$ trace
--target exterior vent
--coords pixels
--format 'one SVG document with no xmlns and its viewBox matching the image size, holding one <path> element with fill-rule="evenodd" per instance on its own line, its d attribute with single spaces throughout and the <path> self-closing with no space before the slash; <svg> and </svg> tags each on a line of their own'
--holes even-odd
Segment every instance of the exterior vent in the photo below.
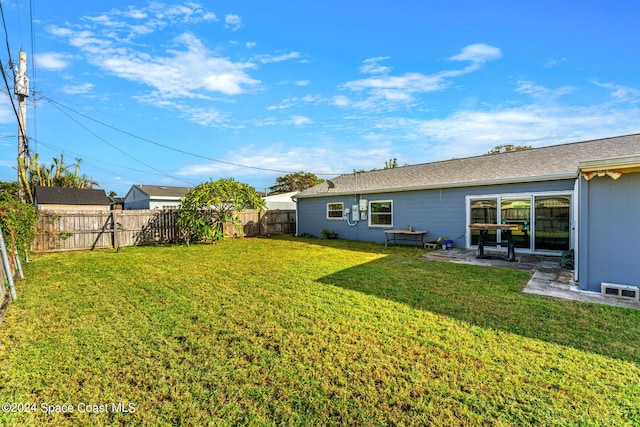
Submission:
<svg viewBox="0 0 640 427">
<path fill-rule="evenodd" d="M 616 297 L 620 298 L 629 299 L 638 302 L 640 295 L 640 289 L 636 286 L 609 283 L 601 282 L 601 292 L 604 297 Z"/>
</svg>

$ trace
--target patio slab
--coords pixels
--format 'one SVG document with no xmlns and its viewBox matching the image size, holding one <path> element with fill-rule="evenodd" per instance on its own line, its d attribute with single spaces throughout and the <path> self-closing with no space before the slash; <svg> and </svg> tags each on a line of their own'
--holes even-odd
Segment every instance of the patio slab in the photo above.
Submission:
<svg viewBox="0 0 640 427">
<path fill-rule="evenodd" d="M 604 297 L 599 293 L 579 290 L 573 279 L 573 271 L 560 267 L 560 257 L 525 254 L 517 254 L 515 262 L 495 258 L 485 259 L 477 259 L 475 250 L 470 250 L 455 248 L 451 250 L 437 250 L 426 253 L 422 258 L 434 261 L 518 269 L 532 271 L 532 276 L 523 291 L 528 293 L 558 298 L 640 309 L 640 303 L 627 299 L 612 297 Z M 484 252 L 489 255 L 502 256 L 505 253 L 498 253 Z"/>
</svg>

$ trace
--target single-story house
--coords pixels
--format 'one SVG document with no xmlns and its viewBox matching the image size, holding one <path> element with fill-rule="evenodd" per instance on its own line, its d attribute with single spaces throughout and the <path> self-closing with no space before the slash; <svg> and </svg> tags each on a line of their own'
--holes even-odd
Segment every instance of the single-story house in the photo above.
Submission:
<svg viewBox="0 0 640 427">
<path fill-rule="evenodd" d="M 293 198 L 299 191 L 295 191 L 293 192 L 280 193 L 262 197 L 266 204 L 266 210 L 296 210 L 296 204 Z"/>
<path fill-rule="evenodd" d="M 187 187 L 161 186 L 153 185 L 142 185 L 133 185 L 127 193 L 124 199 L 124 208 L 128 210 L 133 209 L 174 209 L 178 207 L 183 198 L 190 189 Z"/>
<path fill-rule="evenodd" d="M 107 195 L 103 189 L 92 189 L 70 188 L 39 186 L 34 186 L 34 206 L 39 210 L 72 210 L 76 211 L 81 210 L 103 210 L 107 211 L 110 210 L 111 200 Z"/>
<path fill-rule="evenodd" d="M 601 292 L 601 282 L 640 286 L 640 261 L 637 248 L 640 234 L 640 134 L 630 135 L 537 148 L 528 150 L 458 159 L 341 175 L 297 194 L 297 234 L 319 235 L 321 229 L 333 229 L 341 238 L 385 243 L 385 229 L 404 229 L 427 230 L 427 241 L 443 237 L 453 240 L 455 247 L 477 249 L 479 232 L 468 227 L 472 223 L 521 224 L 523 230 L 512 233 L 517 253 L 527 253 L 557 255 L 572 248 L 575 252 L 575 278 L 582 290 Z M 500 231 L 492 231 L 487 237 L 488 244 L 506 252 L 504 237 Z"/>
</svg>

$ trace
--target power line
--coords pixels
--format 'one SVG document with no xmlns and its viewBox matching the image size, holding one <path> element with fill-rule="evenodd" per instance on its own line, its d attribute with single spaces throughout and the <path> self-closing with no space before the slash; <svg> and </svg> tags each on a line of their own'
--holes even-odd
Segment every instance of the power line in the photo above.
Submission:
<svg viewBox="0 0 640 427">
<path fill-rule="evenodd" d="M 5 36 L 6 48 L 8 53 L 9 59 L 9 66 L 11 69 L 13 65 L 12 60 L 12 56 L 10 50 L 10 46 L 7 27 L 5 18 L 4 11 L 2 4 L 2 1 L 0 0 L 0 13 L 2 20 Z M 15 78 L 15 74 L 14 72 L 14 76 Z"/>
<path fill-rule="evenodd" d="M 18 122 L 19 131 L 22 135 L 26 142 L 27 139 L 26 133 L 23 127 L 14 101 L 13 96 L 11 96 L 11 90 L 9 86 L 5 69 L 2 61 L 0 58 L 0 72 L 2 75 L 13 110 L 15 115 Z"/>
<path fill-rule="evenodd" d="M 102 159 L 97 159 L 86 155 L 82 153 L 76 152 L 50 143 L 46 143 L 43 141 L 38 141 L 40 145 L 41 145 L 52 150 L 52 151 L 56 150 L 60 151 L 64 153 L 70 153 L 80 157 L 82 160 L 86 160 L 93 161 L 97 162 L 97 168 L 110 173 L 117 174 L 117 173 L 113 171 L 100 166 L 101 165 L 110 165 L 119 168 L 141 173 L 152 175 L 165 175 L 163 174 L 157 173 L 129 167 L 114 163 L 108 162 Z"/>
<path fill-rule="evenodd" d="M 126 135 L 143 141 L 172 151 L 191 156 L 219 163 L 243 168 L 288 174 L 297 172 L 298 171 L 283 170 L 259 167 L 246 165 L 214 158 L 191 152 L 173 147 L 151 140 L 121 129 L 94 118 L 88 115 L 73 109 L 58 102 L 48 97 L 44 96 L 41 98 L 51 103 L 59 109 L 64 108 L 101 125 Z M 315 175 L 328 176 L 334 176 L 342 173 L 318 173 Z"/>
<path fill-rule="evenodd" d="M 71 120 L 91 134 L 98 139 L 124 155 L 145 166 L 153 170 L 173 179 L 184 182 L 191 185 L 193 183 L 187 180 L 177 177 L 173 176 L 144 162 L 129 154 L 119 148 L 105 139 L 101 137 L 78 121 L 72 117 L 55 103 L 53 103 L 54 107 L 55 107 L 64 114 Z"/>
<path fill-rule="evenodd" d="M 34 13 L 33 0 L 30 0 L 30 7 L 29 11 L 30 13 L 29 17 L 30 23 L 31 54 L 32 74 L 32 87 L 33 93 L 35 96 L 36 76 L 36 68 L 35 45 L 34 19 L 33 17 Z M 38 127 L 37 124 L 36 103 L 34 98 L 33 107 L 33 118 L 34 126 L 33 125 L 35 139 L 37 142 L 37 131 Z M 38 148 L 36 141 L 35 150 L 36 152 Z"/>
</svg>

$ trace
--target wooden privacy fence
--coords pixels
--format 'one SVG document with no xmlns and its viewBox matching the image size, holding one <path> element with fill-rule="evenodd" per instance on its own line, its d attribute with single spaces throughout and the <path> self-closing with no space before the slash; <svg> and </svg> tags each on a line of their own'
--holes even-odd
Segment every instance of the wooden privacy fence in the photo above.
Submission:
<svg viewBox="0 0 640 427">
<path fill-rule="evenodd" d="M 176 224 L 176 210 L 115 210 L 113 211 L 40 211 L 36 227 L 35 239 L 32 248 L 32 252 L 44 252 L 104 248 L 116 248 L 124 246 L 145 245 L 161 243 L 177 243 L 180 237 Z M 264 235 L 295 233 L 295 210 L 279 210 L 263 212 L 249 210 L 239 213 L 241 225 L 226 224 L 223 232 L 232 237 L 248 237 Z"/>
</svg>

